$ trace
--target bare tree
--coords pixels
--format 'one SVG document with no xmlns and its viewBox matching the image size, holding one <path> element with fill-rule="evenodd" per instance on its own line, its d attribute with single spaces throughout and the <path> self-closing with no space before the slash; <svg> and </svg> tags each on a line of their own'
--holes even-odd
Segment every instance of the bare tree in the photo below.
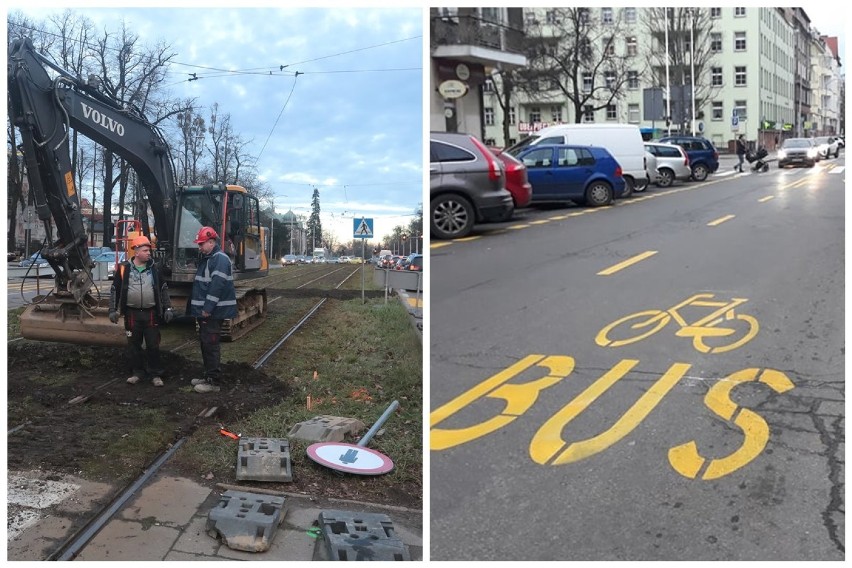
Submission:
<svg viewBox="0 0 852 568">
<path fill-rule="evenodd" d="M 691 119 L 691 73 L 693 65 L 695 70 L 695 97 L 696 119 L 703 118 L 702 108 L 717 94 L 720 87 L 712 87 L 712 80 L 708 80 L 714 56 L 712 37 L 714 21 L 708 8 L 644 8 L 643 13 L 643 23 L 646 31 L 645 35 L 652 40 L 646 57 L 652 72 L 653 85 L 666 89 L 666 22 L 668 30 L 669 83 L 672 87 L 670 97 L 672 115 L 670 119 L 684 128 Z M 690 42 L 694 38 L 694 49 Z"/>
<path fill-rule="evenodd" d="M 637 58 L 627 53 L 617 44 L 626 36 L 619 10 L 612 10 L 607 21 L 589 8 L 549 8 L 545 21 L 527 25 L 527 49 L 528 67 L 517 73 L 522 80 L 517 82 L 516 87 L 539 99 L 558 101 L 567 100 L 573 108 L 575 122 L 582 122 L 584 112 L 607 108 L 625 95 L 630 71 L 637 71 Z"/>
</svg>

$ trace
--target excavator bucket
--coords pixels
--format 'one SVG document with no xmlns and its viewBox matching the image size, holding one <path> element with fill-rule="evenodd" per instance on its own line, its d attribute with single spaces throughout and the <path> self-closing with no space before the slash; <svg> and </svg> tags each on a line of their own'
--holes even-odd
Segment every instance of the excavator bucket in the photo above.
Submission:
<svg viewBox="0 0 852 568">
<path fill-rule="evenodd" d="M 103 299 L 90 306 L 81 306 L 74 302 L 56 300 L 54 296 L 37 296 L 20 317 L 21 333 L 24 338 L 38 340 L 88 345 L 123 346 L 128 345 L 123 324 L 112 324 L 108 318 L 108 299 Z"/>
</svg>

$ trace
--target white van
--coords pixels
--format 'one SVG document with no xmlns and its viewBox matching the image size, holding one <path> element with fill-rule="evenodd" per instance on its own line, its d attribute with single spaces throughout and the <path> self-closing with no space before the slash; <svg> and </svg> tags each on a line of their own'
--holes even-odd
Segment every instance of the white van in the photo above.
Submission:
<svg viewBox="0 0 852 568">
<path fill-rule="evenodd" d="M 622 168 L 625 182 L 625 190 L 622 197 L 627 197 L 634 191 L 643 192 L 650 182 L 645 165 L 645 147 L 638 125 L 612 123 L 614 124 L 566 124 L 547 127 L 518 142 L 505 151 L 515 156 L 522 149 L 532 145 L 553 144 L 586 145 L 606 148 L 613 156 Z"/>
</svg>

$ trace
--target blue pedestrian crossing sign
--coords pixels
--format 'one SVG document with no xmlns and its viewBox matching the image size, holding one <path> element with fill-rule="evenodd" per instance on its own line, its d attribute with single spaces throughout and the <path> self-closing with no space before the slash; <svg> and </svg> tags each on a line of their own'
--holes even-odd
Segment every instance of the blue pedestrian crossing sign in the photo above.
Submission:
<svg viewBox="0 0 852 568">
<path fill-rule="evenodd" d="M 361 238 L 365 239 L 373 237 L 373 218 L 361 218 L 360 220 L 356 218 L 354 220 L 353 228 L 354 238 Z"/>
</svg>

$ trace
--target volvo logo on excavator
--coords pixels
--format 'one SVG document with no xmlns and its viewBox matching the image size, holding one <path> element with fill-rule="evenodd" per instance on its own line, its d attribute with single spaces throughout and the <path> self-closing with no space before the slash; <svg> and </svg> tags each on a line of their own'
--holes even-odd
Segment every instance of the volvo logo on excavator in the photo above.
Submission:
<svg viewBox="0 0 852 568">
<path fill-rule="evenodd" d="M 125 130 L 124 126 L 120 123 L 105 115 L 89 106 L 85 103 L 81 101 L 80 103 L 82 107 L 84 117 L 94 122 L 104 128 L 121 136 L 124 136 Z"/>
</svg>

